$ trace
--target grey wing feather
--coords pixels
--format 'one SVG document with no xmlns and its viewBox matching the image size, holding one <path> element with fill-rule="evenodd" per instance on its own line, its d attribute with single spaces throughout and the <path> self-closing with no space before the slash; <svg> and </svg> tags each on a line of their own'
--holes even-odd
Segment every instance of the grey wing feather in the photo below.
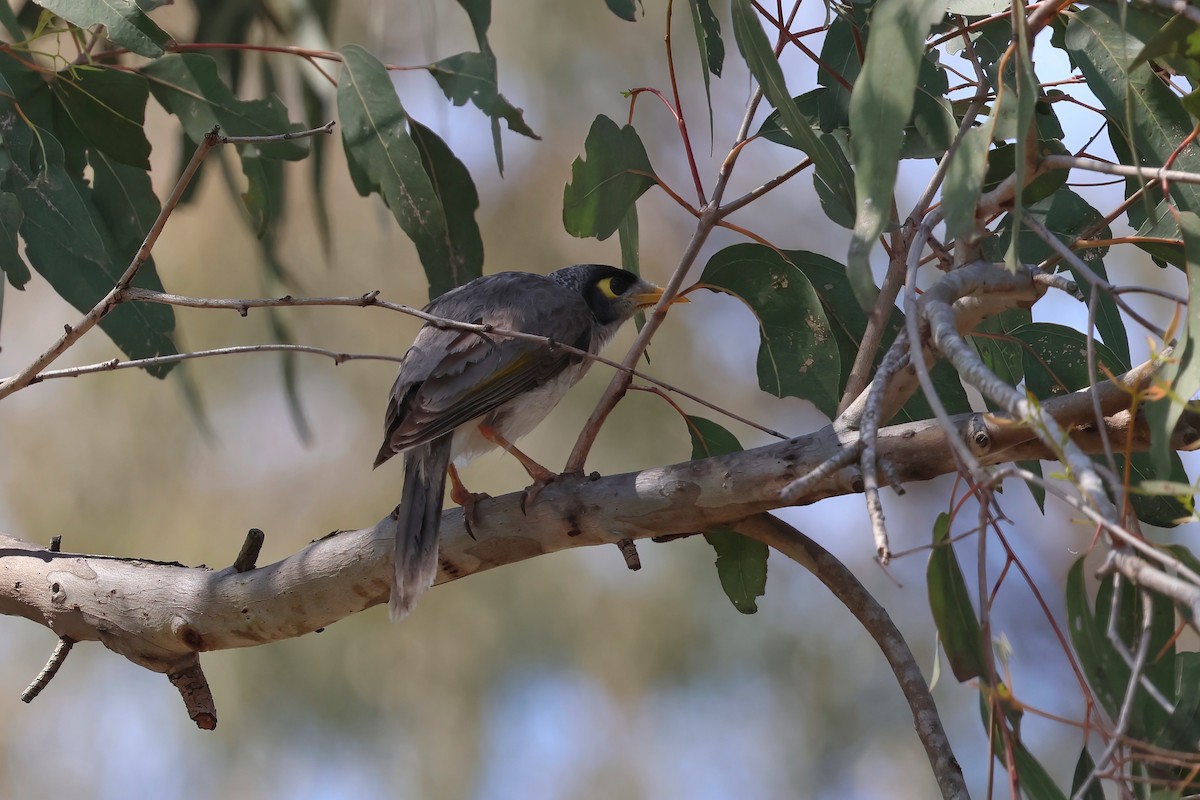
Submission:
<svg viewBox="0 0 1200 800">
<path fill-rule="evenodd" d="M 419 333 L 404 360 L 389 401 L 386 417 L 386 436 L 375 466 L 395 453 L 449 433 L 462 424 L 486 414 L 519 395 L 545 383 L 577 360 L 572 354 L 537 343 L 426 325 Z M 541 276 L 522 273 L 501 273 L 471 284 L 470 297 L 463 297 L 460 289 L 447 293 L 430 304 L 426 310 L 437 316 L 541 335 L 585 350 L 590 342 L 593 317 L 582 295 Z"/>
</svg>

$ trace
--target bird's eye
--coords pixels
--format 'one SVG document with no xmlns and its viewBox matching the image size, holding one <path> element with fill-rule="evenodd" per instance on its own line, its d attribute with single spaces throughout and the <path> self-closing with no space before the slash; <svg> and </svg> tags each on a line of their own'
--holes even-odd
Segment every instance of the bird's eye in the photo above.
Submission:
<svg viewBox="0 0 1200 800">
<path fill-rule="evenodd" d="M 613 299 L 618 298 L 619 294 L 613 284 L 613 277 L 606 277 L 597 282 L 597 287 L 606 298 Z"/>
</svg>

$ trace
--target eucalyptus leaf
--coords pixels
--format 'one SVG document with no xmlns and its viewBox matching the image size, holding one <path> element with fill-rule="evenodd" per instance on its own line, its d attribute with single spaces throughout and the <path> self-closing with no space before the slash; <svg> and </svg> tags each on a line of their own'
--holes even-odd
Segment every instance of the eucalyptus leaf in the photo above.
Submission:
<svg viewBox="0 0 1200 800">
<path fill-rule="evenodd" d="M 150 19 L 133 0 L 38 0 L 39 5 L 81 28 L 89 28 L 96 25 L 104 26 L 105 36 L 114 43 L 142 56 L 156 58 L 164 54 L 164 48 L 172 43 L 171 37 Z"/>
<path fill-rule="evenodd" d="M 729 528 L 722 526 L 705 532 L 704 537 L 717 553 L 716 565 L 720 582 L 724 591 L 738 611 L 745 614 L 751 614 L 757 611 L 756 599 L 765 593 L 769 548 L 765 544 L 746 537 Z M 701 417 L 687 416 L 686 420 L 692 442 L 692 460 L 700 459 L 742 451 L 741 445 L 734 435 L 716 423 Z"/>
<path fill-rule="evenodd" d="M 989 673 L 981 630 L 958 560 L 949 541 L 950 516 L 943 512 L 938 516 L 933 529 L 933 547 L 927 569 L 927 587 L 930 607 L 942 646 L 955 677 L 960 683 L 976 678 L 986 682 Z"/>
<path fill-rule="evenodd" d="M 76 69 L 59 72 L 51 86 L 65 111 L 88 142 L 109 156 L 123 163 L 146 170 L 150 168 L 149 156 L 151 147 L 143 128 L 149 90 L 147 80 L 139 74 L 110 69 Z"/>
<path fill-rule="evenodd" d="M 876 239 L 885 228 L 892 212 L 893 196 L 904 130 L 912 114 L 919 72 L 925 51 L 925 40 L 931 26 L 941 19 L 944 13 L 944 3 L 939 0 L 881 0 L 873 8 L 871 34 L 862 71 L 854 85 L 850 107 L 851 146 L 854 156 L 856 209 L 855 224 L 847 264 L 852 288 L 864 309 L 872 304 L 877 291 L 870 267 L 869 256 Z"/>
<path fill-rule="evenodd" d="M 753 311 L 760 324 L 760 343 L 757 366 L 760 389 L 778 397 L 791 396 L 807 399 L 831 419 L 836 412 L 840 382 L 840 358 L 833 331 L 820 300 L 805 274 L 773 249 L 761 245 L 749 243 L 730 246 L 713 255 L 705 266 L 699 282 L 708 288 L 737 297 Z"/>
<path fill-rule="evenodd" d="M 563 205 L 563 223 L 568 233 L 579 238 L 594 237 L 600 240 L 606 239 L 616 231 L 631 206 L 646 190 L 655 184 L 654 172 L 640 138 L 632 126 L 619 127 L 608 117 L 600 115 L 593 122 L 585 142 L 585 155 L 573 161 L 571 181 L 564 188 Z"/>
<path fill-rule="evenodd" d="M 420 151 L 406 129 L 407 117 L 384 65 L 360 46 L 342 47 L 343 71 L 336 94 L 343 144 L 353 180 L 360 194 L 379 193 L 403 230 L 414 243 L 429 282 L 431 299 L 456 286 L 445 213 L 438 195 L 422 162 Z"/>
</svg>

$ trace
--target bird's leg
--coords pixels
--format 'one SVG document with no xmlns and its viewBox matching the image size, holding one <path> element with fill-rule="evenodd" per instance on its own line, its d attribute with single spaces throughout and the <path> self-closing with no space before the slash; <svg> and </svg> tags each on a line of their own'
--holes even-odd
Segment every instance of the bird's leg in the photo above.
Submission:
<svg viewBox="0 0 1200 800">
<path fill-rule="evenodd" d="M 485 493 L 476 493 L 468 491 L 462 482 L 455 467 L 452 462 L 448 468 L 447 474 L 451 484 L 450 496 L 452 501 L 464 509 L 464 525 L 468 533 L 473 539 L 475 538 L 472 528 L 472 524 L 478 521 L 476 513 L 477 505 L 480 501 L 491 497 Z"/>
<path fill-rule="evenodd" d="M 533 502 L 543 487 L 555 480 L 558 476 L 521 451 L 494 428 L 486 423 L 481 422 L 478 427 L 481 435 L 486 439 L 514 456 L 521 464 L 535 482 L 524 490 L 521 502 L 522 511 L 524 514 L 527 504 Z"/>
</svg>

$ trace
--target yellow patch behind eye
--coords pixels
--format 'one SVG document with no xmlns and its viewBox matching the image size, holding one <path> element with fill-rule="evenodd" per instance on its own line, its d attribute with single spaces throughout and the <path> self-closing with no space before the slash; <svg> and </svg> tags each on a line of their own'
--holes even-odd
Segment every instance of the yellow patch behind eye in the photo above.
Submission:
<svg viewBox="0 0 1200 800">
<path fill-rule="evenodd" d="M 606 277 L 597 282 L 597 286 L 604 296 L 610 299 L 615 299 L 619 296 L 613 289 L 612 283 L 613 279 L 610 277 Z"/>
</svg>

